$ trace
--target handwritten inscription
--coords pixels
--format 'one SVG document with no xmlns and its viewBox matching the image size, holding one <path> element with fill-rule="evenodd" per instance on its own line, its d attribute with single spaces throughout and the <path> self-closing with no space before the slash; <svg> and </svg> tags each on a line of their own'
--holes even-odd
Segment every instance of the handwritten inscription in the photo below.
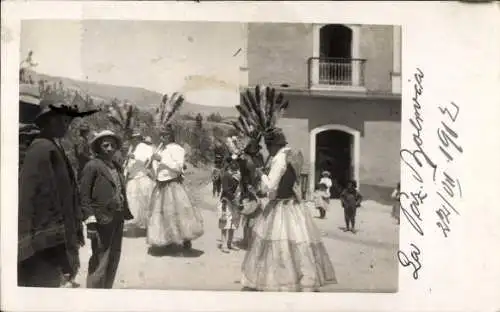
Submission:
<svg viewBox="0 0 500 312">
<path fill-rule="evenodd" d="M 400 263 L 403 267 L 407 267 L 411 266 L 413 270 L 412 275 L 415 280 L 417 280 L 419 276 L 419 271 L 422 267 L 420 260 L 421 251 L 420 250 L 415 244 L 411 243 L 410 245 L 411 249 L 410 253 L 411 259 L 411 261 L 408 257 L 404 252 L 400 251 L 398 251 L 398 259 Z"/>
<path fill-rule="evenodd" d="M 428 195 L 425 191 L 424 170 L 431 169 L 433 176 L 437 167 L 426 151 L 424 141 L 422 134 L 425 124 L 424 117 L 422 113 L 423 104 L 421 99 L 424 93 L 424 72 L 418 67 L 413 76 L 414 81 L 412 98 L 413 108 L 413 113 L 409 121 L 412 127 L 412 139 L 413 147 L 408 149 L 402 149 L 400 153 L 401 160 L 411 172 L 411 176 L 418 185 L 417 190 L 411 191 L 402 191 L 400 195 L 400 209 L 405 218 L 420 236 L 424 236 L 423 224 L 423 218 L 421 208 Z M 412 250 L 409 258 L 406 253 L 400 250 L 398 252 L 398 260 L 403 267 L 413 266 L 413 278 L 418 279 L 418 272 L 422 266 L 419 260 L 420 250 L 416 243 L 411 243 Z"/>
<path fill-rule="evenodd" d="M 462 190 L 459 179 L 453 176 L 448 169 L 442 171 L 440 178 L 434 181 L 438 187 L 436 193 L 440 201 L 439 207 L 436 210 L 437 220 L 436 225 L 446 239 L 451 231 L 451 215 L 461 215 L 455 206 L 454 201 L 462 197 Z M 439 141 L 439 149 L 448 167 L 457 157 L 463 153 L 463 147 L 458 143 L 459 137 L 457 132 L 453 127 L 458 118 L 460 110 L 459 106 L 455 102 L 451 102 L 446 106 L 438 108 L 443 118 L 437 130 L 437 134 Z"/>
<path fill-rule="evenodd" d="M 402 190 L 400 194 L 400 209 L 405 218 L 419 236 L 423 237 L 425 232 L 423 224 L 426 205 L 425 201 L 429 197 L 425 187 L 434 184 L 436 190 L 437 206 L 434 210 L 436 221 L 436 225 L 446 239 L 451 231 L 451 222 L 453 217 L 460 215 L 456 201 L 462 198 L 462 189 L 459 177 L 453 173 L 453 164 L 464 150 L 460 143 L 459 135 L 456 129 L 456 122 L 459 118 L 460 108 L 456 103 L 451 102 L 443 106 L 438 106 L 438 112 L 441 119 L 436 127 L 438 146 L 431 146 L 432 152 L 437 151 L 436 158 L 431 157 L 423 136 L 425 121 L 422 113 L 424 89 L 424 72 L 417 67 L 413 76 L 413 93 L 412 97 L 413 113 L 409 121 L 412 128 L 412 148 L 401 149 L 400 156 L 402 162 L 410 172 L 410 175 L 417 184 L 416 190 Z M 415 241 L 409 245 L 408 253 L 400 249 L 397 254 L 401 266 L 411 268 L 413 279 L 417 280 L 424 263 L 420 260 L 422 252 Z M 426 181 L 425 177 L 431 176 L 432 180 Z"/>
<path fill-rule="evenodd" d="M 413 178 L 420 183 L 425 183 L 420 172 L 426 165 L 433 169 L 433 173 L 436 170 L 437 166 L 431 159 L 427 152 L 424 149 L 424 143 L 422 135 L 422 131 L 424 126 L 424 119 L 421 112 L 422 108 L 422 104 L 420 99 L 423 94 L 424 90 L 423 82 L 424 74 L 422 70 L 417 68 L 417 69 L 414 75 L 414 94 L 412 98 L 413 108 L 413 115 L 409 120 L 413 129 L 412 138 L 415 148 L 413 149 L 401 149 L 400 156 L 402 162 L 408 166 L 412 173 Z"/>
<path fill-rule="evenodd" d="M 400 198 L 400 207 L 401 211 L 410 223 L 415 230 L 422 236 L 425 235 L 421 226 L 422 219 L 420 209 L 419 207 L 424 203 L 424 199 L 427 198 L 427 194 L 423 192 L 423 189 L 421 189 L 417 192 L 410 192 L 410 194 L 401 191 Z"/>
</svg>

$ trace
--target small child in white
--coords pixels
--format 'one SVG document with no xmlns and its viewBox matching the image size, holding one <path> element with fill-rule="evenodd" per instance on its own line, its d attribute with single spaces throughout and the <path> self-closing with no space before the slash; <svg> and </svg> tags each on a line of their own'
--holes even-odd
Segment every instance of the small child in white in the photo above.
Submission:
<svg viewBox="0 0 500 312">
<path fill-rule="evenodd" d="M 326 184 L 324 183 L 320 183 L 317 188 L 313 195 L 314 201 L 316 207 L 319 211 L 320 215 L 319 217 L 320 219 L 324 219 L 325 218 L 327 209 L 329 205 L 330 197 L 330 193 L 328 192 L 328 188 Z"/>
</svg>

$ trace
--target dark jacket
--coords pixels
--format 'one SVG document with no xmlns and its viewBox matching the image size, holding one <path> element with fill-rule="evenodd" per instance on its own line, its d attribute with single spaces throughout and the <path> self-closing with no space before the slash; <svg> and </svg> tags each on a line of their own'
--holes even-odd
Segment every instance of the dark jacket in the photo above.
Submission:
<svg viewBox="0 0 500 312">
<path fill-rule="evenodd" d="M 362 196 L 358 191 L 354 189 L 354 190 L 345 189 L 340 195 L 340 197 L 343 208 L 350 209 L 354 209 L 360 207 L 362 200 Z"/>
<path fill-rule="evenodd" d="M 79 206 L 78 189 L 73 170 L 65 153 L 51 138 L 37 137 L 31 144 L 26 152 L 19 180 L 19 219 L 18 230 L 19 238 L 18 260 L 22 261 L 43 250 L 61 245 L 65 246 L 61 255 L 63 263 L 69 261 L 73 273 L 79 268 L 78 249 L 83 242 L 82 223 L 82 213 Z"/>
<path fill-rule="evenodd" d="M 80 189 L 84 219 L 94 215 L 99 224 L 107 224 L 111 222 L 115 216 L 117 211 L 121 208 L 123 212 L 124 220 L 134 219 L 129 209 L 126 193 L 126 186 L 123 175 L 123 171 L 118 164 L 114 163 L 116 169 L 118 170 L 122 186 L 121 193 L 123 200 L 121 206 L 117 198 L 118 187 L 115 183 L 108 166 L 100 159 L 96 157 L 88 162 L 84 168 L 82 173 L 82 177 L 80 181 Z"/>
</svg>

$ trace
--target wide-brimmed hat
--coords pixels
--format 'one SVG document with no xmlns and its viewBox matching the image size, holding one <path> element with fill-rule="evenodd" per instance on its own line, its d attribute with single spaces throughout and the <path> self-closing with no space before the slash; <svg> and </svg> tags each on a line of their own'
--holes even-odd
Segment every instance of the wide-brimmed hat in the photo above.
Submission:
<svg viewBox="0 0 500 312">
<path fill-rule="evenodd" d="M 95 152 L 96 152 L 98 144 L 100 143 L 102 139 L 107 138 L 111 138 L 115 140 L 117 144 L 117 149 L 120 149 L 122 145 L 122 142 L 119 136 L 118 136 L 112 131 L 108 130 L 104 130 L 97 133 L 95 133 L 93 138 L 91 139 L 90 144 L 91 149 Z"/>
<path fill-rule="evenodd" d="M 40 102 L 40 113 L 36 116 L 36 120 L 38 121 L 45 117 L 53 115 L 63 115 L 68 116 L 74 118 L 88 116 L 100 111 L 99 109 L 95 109 L 87 111 L 80 111 L 77 106 L 72 106 L 68 105 L 66 100 L 63 95 L 55 92 L 50 93 L 45 95 L 43 99 Z"/>
<path fill-rule="evenodd" d="M 324 171 L 320 174 L 323 176 L 326 176 L 331 177 L 331 173 L 328 171 Z"/>
</svg>

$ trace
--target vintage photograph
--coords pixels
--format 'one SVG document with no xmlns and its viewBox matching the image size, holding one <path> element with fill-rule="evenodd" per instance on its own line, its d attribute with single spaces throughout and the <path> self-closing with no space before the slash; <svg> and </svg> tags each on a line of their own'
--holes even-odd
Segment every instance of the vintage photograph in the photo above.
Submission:
<svg viewBox="0 0 500 312">
<path fill-rule="evenodd" d="M 19 144 L 18 287 L 295 292 L 358 292 L 393 293 L 398 291 L 399 206 L 401 130 L 401 27 L 397 25 L 340 24 L 333 20 L 328 24 L 194 22 L 113 20 L 22 20 L 21 27 L 19 77 Z"/>
</svg>

